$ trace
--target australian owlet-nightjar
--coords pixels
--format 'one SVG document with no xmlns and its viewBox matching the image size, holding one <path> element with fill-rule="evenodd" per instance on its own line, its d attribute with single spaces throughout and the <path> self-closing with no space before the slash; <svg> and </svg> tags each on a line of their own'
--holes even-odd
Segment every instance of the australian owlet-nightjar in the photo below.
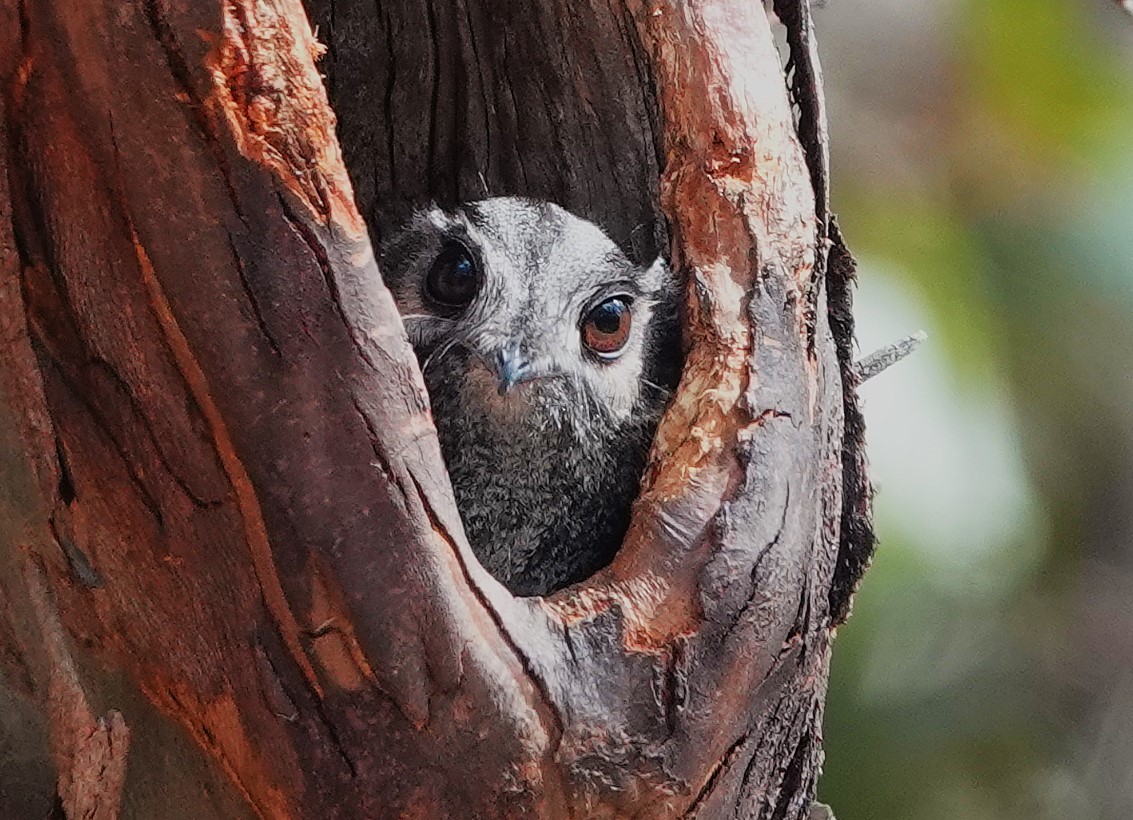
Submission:
<svg viewBox="0 0 1133 820">
<path fill-rule="evenodd" d="M 543 595 L 584 578 L 609 563 L 624 536 L 653 434 L 680 372 L 676 281 L 662 258 L 648 266 L 635 265 L 599 227 L 547 202 L 500 196 L 443 210 L 433 206 L 419 211 L 382 246 L 381 267 L 422 368 L 443 453 L 468 538 L 482 565 L 516 595 Z"/>
</svg>

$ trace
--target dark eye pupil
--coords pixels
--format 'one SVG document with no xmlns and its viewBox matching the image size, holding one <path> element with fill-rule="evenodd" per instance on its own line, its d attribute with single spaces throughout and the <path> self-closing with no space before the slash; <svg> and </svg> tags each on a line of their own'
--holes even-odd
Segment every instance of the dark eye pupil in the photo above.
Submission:
<svg viewBox="0 0 1133 820">
<path fill-rule="evenodd" d="M 454 242 L 445 246 L 434 261 L 426 278 L 425 283 L 427 294 L 432 300 L 446 307 L 459 308 L 468 305 L 477 294 L 480 284 L 480 276 L 475 262 L 466 248 L 461 244 Z"/>
<path fill-rule="evenodd" d="M 612 334 L 618 331 L 626 308 L 623 302 L 615 300 L 605 303 L 595 310 L 592 319 L 595 329 L 601 333 Z"/>
<path fill-rule="evenodd" d="M 581 328 L 583 344 L 602 359 L 610 360 L 617 357 L 625 346 L 629 338 L 632 323 L 629 305 L 625 298 L 616 297 L 607 300 L 594 308 L 587 314 Z"/>
</svg>

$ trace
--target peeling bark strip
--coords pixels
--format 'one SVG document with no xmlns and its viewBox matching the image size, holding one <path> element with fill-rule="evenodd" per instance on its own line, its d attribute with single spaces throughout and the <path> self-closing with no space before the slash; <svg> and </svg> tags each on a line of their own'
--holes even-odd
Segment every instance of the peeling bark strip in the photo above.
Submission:
<svg viewBox="0 0 1133 820">
<path fill-rule="evenodd" d="M 867 553 L 846 547 L 846 521 L 868 534 L 868 504 L 850 362 L 849 258 L 837 237 L 827 265 L 825 140 L 820 85 L 809 22 L 802 4 L 777 3 L 796 53 L 794 95 L 812 95 L 798 133 L 765 10 L 747 0 L 631 0 L 602 4 L 411 0 L 376 5 L 310 0 L 309 11 L 329 49 L 323 60 L 296 1 L 37 0 L 0 19 L 3 127 L 0 151 L 0 387 L 14 409 L 42 511 L 33 516 L 27 552 L 1 556 L 35 594 L 0 573 L 0 598 L 22 608 L 0 632 L 17 658 L 45 639 L 53 649 L 26 671 L 44 704 L 60 679 L 74 707 L 50 712 L 66 810 L 119 804 L 147 818 L 168 810 L 123 776 L 126 715 L 92 727 L 94 694 L 112 674 L 186 740 L 177 767 L 190 773 L 182 813 L 222 817 L 216 782 L 256 817 L 806 817 L 815 787 L 831 634 Z M 667 232 L 651 224 L 667 215 L 675 258 L 688 275 L 688 361 L 677 399 L 662 424 L 626 544 L 607 571 L 548 599 L 513 599 L 470 555 L 453 502 L 416 364 L 378 270 L 341 157 L 319 71 L 325 70 L 358 200 L 375 229 L 407 203 L 515 193 L 551 198 L 607 226 L 631 252 L 642 229 L 648 256 Z M 154 732 L 130 734 L 130 766 L 155 766 Z"/>
<path fill-rule="evenodd" d="M 876 540 L 872 525 L 872 490 L 865 453 L 864 420 L 858 403 L 857 388 L 863 379 L 852 363 L 854 354 L 853 291 L 856 264 L 830 211 L 829 137 L 821 69 L 809 1 L 775 0 L 773 8 L 786 28 L 790 52 L 789 67 L 791 96 L 798 109 L 798 133 L 806 155 L 816 202 L 816 267 L 810 290 L 812 323 L 818 316 L 817 298 L 823 283 L 827 291 L 827 314 L 837 351 L 843 382 L 843 411 L 845 419 L 845 433 L 842 446 L 843 500 L 840 540 L 837 563 L 828 598 L 834 625 L 846 621 L 853 596 L 872 557 Z"/>
<path fill-rule="evenodd" d="M 81 684 L 60 623 L 49 598 L 40 569 L 32 558 L 24 563 L 24 581 L 52 672 L 47 695 L 48 717 L 56 731 L 53 738 L 55 764 L 59 773 L 58 796 L 67 817 L 90 818 L 94 820 L 112 820 L 119 816 L 123 786 L 125 779 L 130 732 L 121 714 L 115 710 L 96 720 Z"/>
<path fill-rule="evenodd" d="M 364 233 L 334 135 L 335 120 L 314 65 L 326 49 L 317 43 L 295 3 L 243 0 L 223 4 L 221 35 L 213 52 L 205 59 L 214 84 L 205 103 L 227 121 L 229 131 L 243 155 L 274 170 L 280 182 L 324 222 L 333 221 L 359 239 Z"/>
</svg>

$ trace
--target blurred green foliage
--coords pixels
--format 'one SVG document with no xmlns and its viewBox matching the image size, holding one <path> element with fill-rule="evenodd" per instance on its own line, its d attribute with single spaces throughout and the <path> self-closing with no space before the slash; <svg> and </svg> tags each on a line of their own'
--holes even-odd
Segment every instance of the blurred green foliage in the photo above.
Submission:
<svg viewBox="0 0 1133 820">
<path fill-rule="evenodd" d="M 925 322 L 931 335 L 929 349 L 862 389 L 877 482 L 880 549 L 835 648 L 825 733 L 827 764 L 819 795 L 841 820 L 978 818 L 1104 820 L 1133 817 L 1133 635 L 1133 154 L 1133 20 L 1112 3 L 1059 0 L 968 0 L 950 3 L 944 25 L 925 31 L 887 25 L 886 8 L 838 0 L 844 14 L 871 15 L 876 24 L 841 33 L 833 4 L 818 15 L 819 37 L 843 41 L 840 55 L 899 48 L 902 35 L 918 44 L 862 81 L 839 81 L 848 66 L 827 60 L 828 92 L 843 111 L 859 108 L 886 113 L 833 124 L 836 211 L 861 264 L 859 338 L 871 338 L 870 318 L 893 334 L 915 330 L 901 322 Z M 911 147 L 887 169 L 862 171 L 852 152 L 839 154 L 840 127 L 847 143 L 883 144 L 887 130 L 905 129 Z M 919 73 L 940 70 L 909 103 L 892 103 L 898 89 Z M 992 493 L 987 458 L 1002 462 L 1002 479 L 1017 486 Z M 939 470 L 924 467 L 932 446 L 955 456 Z M 943 498 L 941 514 L 928 517 L 914 499 Z M 926 377 L 937 385 L 930 408 L 916 402 Z M 988 435 L 1003 441 L 1002 451 L 988 453 Z M 926 39 L 937 50 L 936 61 L 923 59 Z"/>
</svg>

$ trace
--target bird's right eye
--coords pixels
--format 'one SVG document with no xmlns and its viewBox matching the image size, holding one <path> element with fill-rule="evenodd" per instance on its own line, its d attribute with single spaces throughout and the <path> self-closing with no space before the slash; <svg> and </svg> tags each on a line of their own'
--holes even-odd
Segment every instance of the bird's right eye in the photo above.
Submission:
<svg viewBox="0 0 1133 820">
<path fill-rule="evenodd" d="M 462 243 L 450 242 L 444 246 L 432 264 L 425 281 L 426 294 L 431 300 L 444 307 L 455 309 L 464 308 L 474 299 L 480 287 L 481 279 L 477 264 L 471 253 Z"/>
</svg>

